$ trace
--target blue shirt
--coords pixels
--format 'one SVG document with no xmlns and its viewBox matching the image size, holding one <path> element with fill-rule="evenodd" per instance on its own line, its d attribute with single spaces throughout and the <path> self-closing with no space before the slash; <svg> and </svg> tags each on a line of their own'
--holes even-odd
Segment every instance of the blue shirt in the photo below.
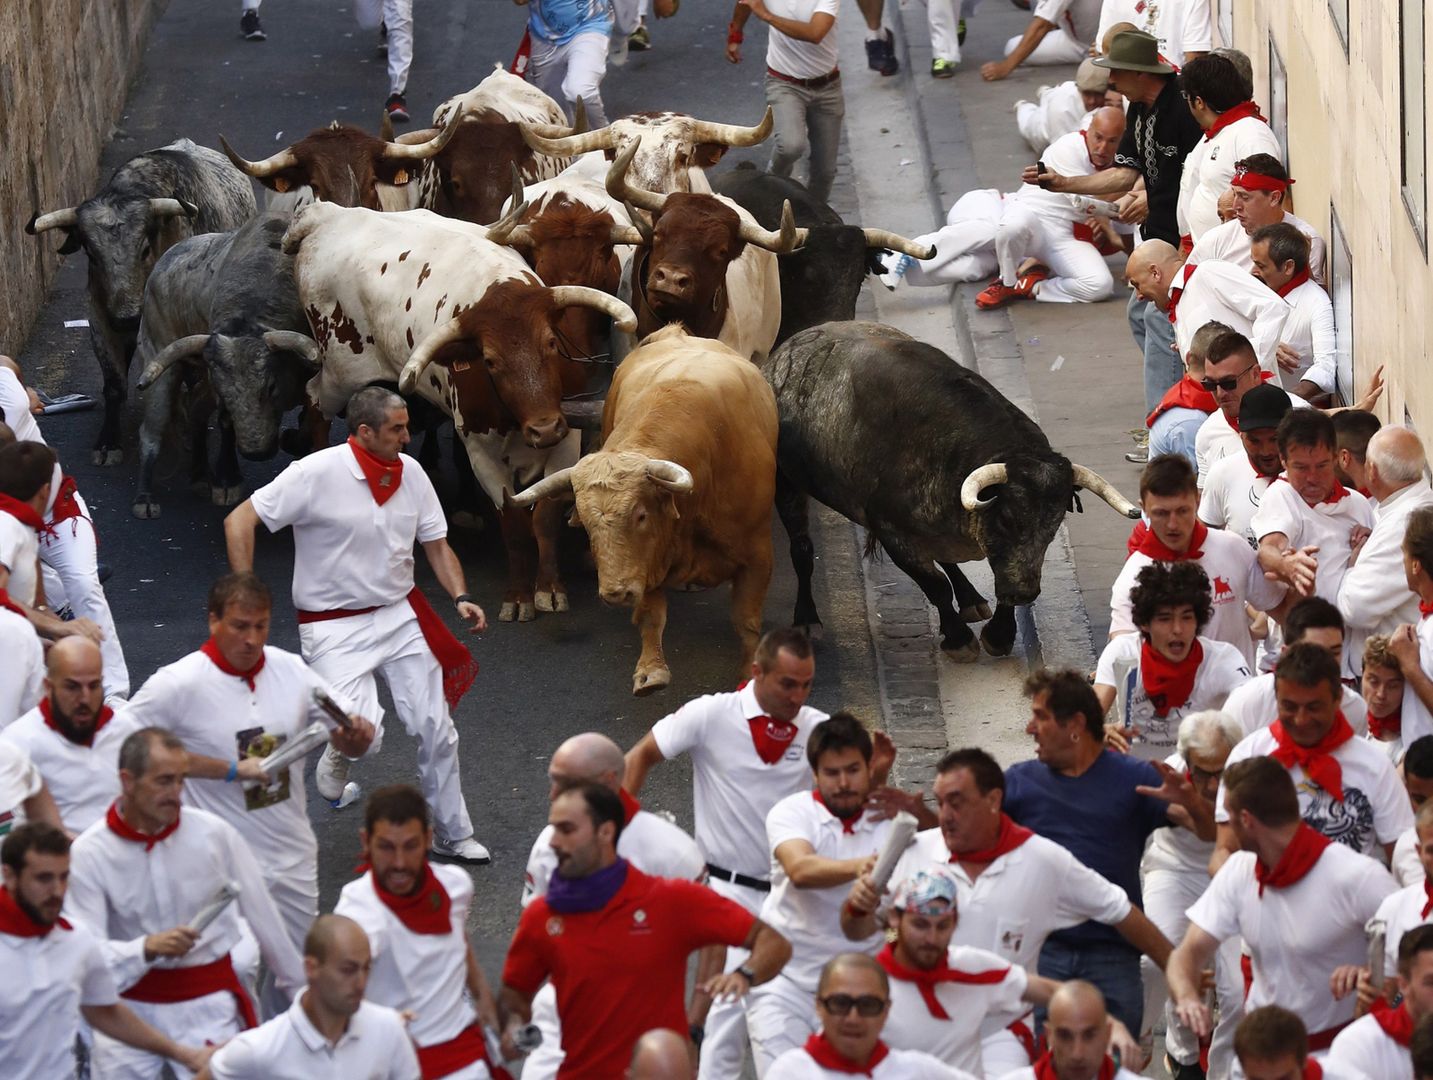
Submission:
<svg viewBox="0 0 1433 1080">
<path fill-rule="evenodd" d="M 612 23 L 609 0 L 529 0 L 529 30 L 533 38 L 553 46 L 564 45 L 582 32 L 610 33 Z"/>
<path fill-rule="evenodd" d="M 1150 458 L 1165 454 L 1183 454 L 1197 470 L 1196 443 L 1197 431 L 1210 414 L 1198 410 L 1180 407 L 1174 407 L 1161 414 L 1150 428 L 1148 450 Z"/>
<path fill-rule="evenodd" d="M 1058 773 L 1039 761 L 1020 762 L 1006 770 L 1003 808 L 1013 820 L 1069 850 L 1078 860 L 1125 890 L 1133 905 L 1142 908 L 1139 867 L 1147 839 L 1157 829 L 1169 825 L 1168 804 L 1151 796 L 1136 794 L 1137 785 L 1159 787 L 1164 781 L 1151 763 L 1106 749 L 1091 767 L 1077 778 Z M 1127 943 L 1117 930 L 1103 924 L 1089 922 L 1052 934 L 1050 939 L 1066 945 Z"/>
</svg>

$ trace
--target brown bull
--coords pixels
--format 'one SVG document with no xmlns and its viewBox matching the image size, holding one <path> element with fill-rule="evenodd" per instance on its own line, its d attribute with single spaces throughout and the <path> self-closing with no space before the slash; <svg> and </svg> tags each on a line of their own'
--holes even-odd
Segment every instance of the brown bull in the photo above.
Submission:
<svg viewBox="0 0 1433 1080">
<path fill-rule="evenodd" d="M 570 490 L 576 497 L 576 516 L 589 533 L 603 601 L 633 608 L 643 647 L 633 678 L 633 692 L 640 695 L 665 687 L 672 679 L 662 651 L 668 588 L 732 586 L 732 621 L 741 643 L 741 671 L 749 668 L 761 630 L 763 606 L 772 568 L 771 525 L 778 420 L 774 396 L 755 366 L 719 342 L 690 336 L 681 326 L 669 326 L 650 337 L 619 366 L 604 408 L 602 449 L 527 489 L 517 499 L 525 504 Z"/>
</svg>

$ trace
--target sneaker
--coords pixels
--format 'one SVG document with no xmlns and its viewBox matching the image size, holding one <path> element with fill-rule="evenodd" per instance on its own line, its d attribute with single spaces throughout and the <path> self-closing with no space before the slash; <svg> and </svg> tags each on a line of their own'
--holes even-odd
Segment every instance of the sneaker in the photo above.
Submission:
<svg viewBox="0 0 1433 1080">
<path fill-rule="evenodd" d="M 651 49 L 651 41 L 649 31 L 645 24 L 642 24 L 628 36 L 628 51 L 647 51 Z"/>
<path fill-rule="evenodd" d="M 328 800 L 330 807 L 335 810 L 341 810 L 358 801 L 362 795 L 362 789 L 357 783 L 350 781 L 344 785 L 341 795 L 336 799 Z"/>
<path fill-rule="evenodd" d="M 868 39 L 865 43 L 868 60 L 868 67 L 884 76 L 890 76 L 898 73 L 899 65 L 895 55 L 893 33 L 888 28 L 882 37 L 873 40 Z"/>
<path fill-rule="evenodd" d="M 957 34 L 958 44 L 963 46 L 965 42 L 967 33 L 966 20 L 962 17 L 958 22 L 958 30 Z"/>
<path fill-rule="evenodd" d="M 446 841 L 435 834 L 430 853 L 437 857 L 474 865 L 484 865 L 490 863 L 491 859 L 488 850 L 471 836 L 458 841 Z"/>
<path fill-rule="evenodd" d="M 931 74 L 933 78 L 942 79 L 952 78 L 956 72 L 956 63 L 950 60 L 937 58 L 932 61 L 931 68 Z"/>
<path fill-rule="evenodd" d="M 985 310 L 999 308 L 1016 299 L 1033 299 L 1035 285 L 1050 275 L 1044 267 L 1034 267 L 1019 276 L 1014 286 L 1005 286 L 998 278 L 978 295 L 975 302 L 978 308 Z"/>
<path fill-rule="evenodd" d="M 320 795 L 331 803 L 336 802 L 342 798 L 349 772 L 351 761 L 341 754 L 331 745 L 326 746 L 316 768 L 315 777 L 315 785 Z"/>
<path fill-rule="evenodd" d="M 385 105 L 385 110 L 391 121 L 398 123 L 407 123 L 411 119 L 406 106 L 404 94 L 395 92 L 390 95 Z"/>
<path fill-rule="evenodd" d="M 257 9 L 246 9 L 241 16 L 241 34 L 248 41 L 266 41 L 266 34 L 261 24 L 260 18 Z"/>
<path fill-rule="evenodd" d="M 914 264 L 915 260 L 911 255 L 901 253 L 892 267 L 879 276 L 881 283 L 890 290 L 894 291 L 901 282 L 908 271 Z"/>
<path fill-rule="evenodd" d="M 1149 455 L 1148 448 L 1144 447 L 1124 454 L 1124 458 L 1128 462 L 1136 464 L 1147 464 L 1149 460 Z"/>
</svg>

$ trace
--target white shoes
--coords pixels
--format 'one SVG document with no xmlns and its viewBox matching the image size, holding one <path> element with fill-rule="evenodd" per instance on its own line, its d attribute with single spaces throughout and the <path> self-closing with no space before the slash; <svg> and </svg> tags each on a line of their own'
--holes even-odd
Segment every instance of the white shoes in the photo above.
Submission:
<svg viewBox="0 0 1433 1080">
<path fill-rule="evenodd" d="M 902 281 L 907 271 L 914 265 L 916 260 L 910 255 L 901 253 L 891 268 L 879 276 L 879 280 L 889 290 L 895 290 Z"/>
<path fill-rule="evenodd" d="M 435 834 L 430 853 L 439 857 L 470 864 L 481 865 L 490 863 L 491 859 L 489 851 L 471 836 L 458 841 L 447 841 Z"/>
<path fill-rule="evenodd" d="M 332 803 L 341 801 L 345 793 L 345 789 L 351 762 L 330 744 L 326 746 L 316 768 L 315 781 L 317 789 L 321 796 Z"/>
</svg>

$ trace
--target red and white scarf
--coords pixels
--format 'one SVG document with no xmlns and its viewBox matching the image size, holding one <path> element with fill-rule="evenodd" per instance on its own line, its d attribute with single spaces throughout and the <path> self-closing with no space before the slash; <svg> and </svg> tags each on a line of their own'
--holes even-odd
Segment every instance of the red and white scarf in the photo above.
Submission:
<svg viewBox="0 0 1433 1080">
<path fill-rule="evenodd" d="M 938 986 L 944 983 L 971 985 L 997 985 L 1009 975 L 1009 966 L 976 972 L 967 972 L 951 968 L 947 956 L 942 957 L 940 964 L 932 970 L 921 970 L 902 965 L 895 957 L 893 945 L 887 944 L 876 958 L 890 977 L 914 984 L 917 988 L 932 1017 L 943 1020 L 952 1019 L 938 998 L 936 992 Z"/>
</svg>

